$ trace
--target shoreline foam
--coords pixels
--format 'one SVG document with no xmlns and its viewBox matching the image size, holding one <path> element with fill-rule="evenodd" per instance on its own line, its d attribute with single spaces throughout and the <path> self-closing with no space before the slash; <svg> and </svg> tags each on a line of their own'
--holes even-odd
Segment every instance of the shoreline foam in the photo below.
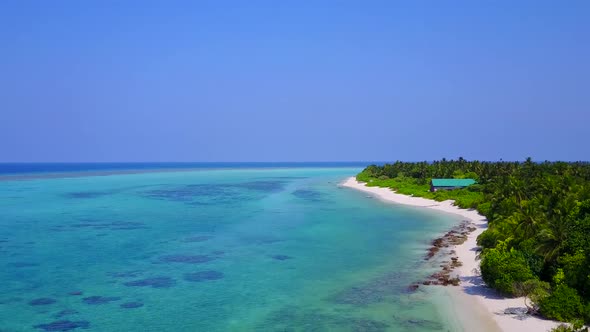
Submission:
<svg viewBox="0 0 590 332">
<path fill-rule="evenodd" d="M 531 331 L 547 331 L 558 326 L 562 323 L 531 316 L 521 319 L 514 315 L 503 314 L 506 308 L 525 308 L 523 298 L 505 298 L 486 286 L 479 274 L 479 262 L 476 258 L 478 250 L 476 239 L 487 227 L 487 219 L 472 209 L 462 209 L 454 205 L 452 200 L 440 202 L 428 199 L 400 194 L 394 192 L 388 188 L 374 187 L 368 187 L 363 183 L 356 181 L 355 177 L 349 177 L 341 186 L 346 187 L 369 193 L 385 201 L 428 209 L 458 215 L 471 221 L 477 229 L 470 233 L 464 243 L 453 247 L 463 266 L 455 268 L 453 272 L 458 275 L 461 281 L 460 287 L 446 286 L 453 301 L 452 308 L 465 330 L 471 330 L 475 328 L 482 332 L 484 326 L 491 331 L 498 330 L 510 332 Z M 493 326 L 483 321 L 486 317 L 494 322 Z"/>
</svg>

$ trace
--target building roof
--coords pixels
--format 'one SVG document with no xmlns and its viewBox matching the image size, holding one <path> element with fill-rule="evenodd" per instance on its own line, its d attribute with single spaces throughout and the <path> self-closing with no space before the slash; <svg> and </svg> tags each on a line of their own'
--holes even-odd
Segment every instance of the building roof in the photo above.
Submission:
<svg viewBox="0 0 590 332">
<path fill-rule="evenodd" d="M 466 187 L 475 183 L 477 182 L 473 179 L 432 179 L 432 185 L 435 187 Z"/>
</svg>

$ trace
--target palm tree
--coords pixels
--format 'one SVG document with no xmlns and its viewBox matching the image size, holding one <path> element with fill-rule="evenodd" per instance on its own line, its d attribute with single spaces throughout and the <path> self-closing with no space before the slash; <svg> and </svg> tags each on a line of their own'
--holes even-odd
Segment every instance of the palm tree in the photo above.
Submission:
<svg viewBox="0 0 590 332">
<path fill-rule="evenodd" d="M 539 227 L 542 223 L 542 213 L 539 211 L 541 207 L 537 199 L 534 199 L 529 201 L 520 201 L 520 210 L 514 213 L 514 218 L 518 225 L 516 230 L 521 232 L 525 239 L 533 237 L 536 234 Z"/>
<path fill-rule="evenodd" d="M 536 249 L 539 254 L 543 256 L 546 262 L 551 262 L 556 260 L 560 253 L 567 238 L 567 224 L 564 218 L 557 218 L 547 223 L 546 223 L 544 228 L 538 233 L 538 244 Z"/>
</svg>

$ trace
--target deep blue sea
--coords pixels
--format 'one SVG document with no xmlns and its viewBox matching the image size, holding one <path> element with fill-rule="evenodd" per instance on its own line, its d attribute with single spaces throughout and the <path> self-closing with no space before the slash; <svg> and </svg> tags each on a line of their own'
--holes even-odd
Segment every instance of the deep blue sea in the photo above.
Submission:
<svg viewBox="0 0 590 332">
<path fill-rule="evenodd" d="M 86 174 L 94 172 L 105 173 L 121 172 L 162 171 L 187 170 L 210 169 L 234 169 L 271 168 L 305 168 L 322 167 L 326 168 L 331 167 L 357 167 L 361 168 L 366 166 L 371 163 L 361 162 L 114 162 L 106 162 L 102 163 L 0 163 L 0 176 L 12 175 L 17 176 L 40 176 L 52 174 L 63 175 L 68 172 L 70 176 L 79 173 Z M 371 162 L 374 164 L 382 164 L 382 162 Z"/>
<path fill-rule="evenodd" d="M 458 329 L 456 321 L 445 309 L 446 295 L 438 287 L 422 288 L 415 292 L 408 291 L 408 285 L 429 276 L 437 263 L 423 260 L 429 241 L 458 222 L 455 217 L 382 202 L 354 190 L 340 187 L 339 183 L 362 170 L 363 164 L 258 164 L 116 164 L 0 164 L 0 246 L 0 331 L 453 331 Z"/>
</svg>

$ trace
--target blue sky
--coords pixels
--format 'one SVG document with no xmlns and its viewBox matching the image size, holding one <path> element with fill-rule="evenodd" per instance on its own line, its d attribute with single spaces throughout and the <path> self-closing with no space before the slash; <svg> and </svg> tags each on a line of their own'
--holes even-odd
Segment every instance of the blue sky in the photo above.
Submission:
<svg viewBox="0 0 590 332">
<path fill-rule="evenodd" d="M 117 1 L 6 1 L 0 3 L 0 161 L 317 161 L 426 160 L 449 158 L 521 160 L 530 155 L 535 160 L 589 160 L 590 72 L 590 1 Z"/>
</svg>

